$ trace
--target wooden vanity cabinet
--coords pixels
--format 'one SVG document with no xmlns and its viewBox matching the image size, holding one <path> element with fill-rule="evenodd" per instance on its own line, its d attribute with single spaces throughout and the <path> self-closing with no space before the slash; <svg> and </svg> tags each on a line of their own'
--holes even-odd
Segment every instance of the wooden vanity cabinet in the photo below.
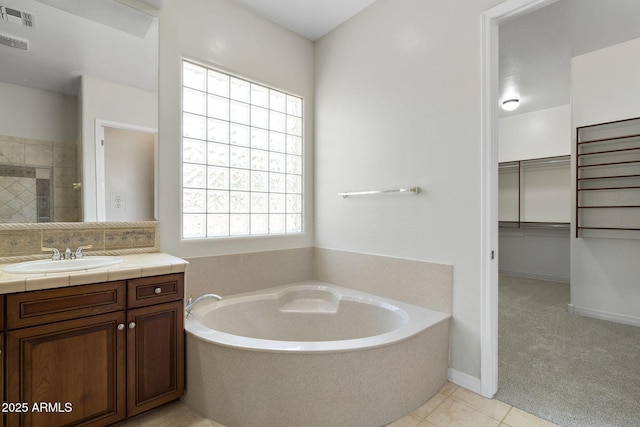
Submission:
<svg viewBox="0 0 640 427">
<path fill-rule="evenodd" d="M 5 362 L 4 332 L 2 332 L 4 329 L 4 295 L 0 295 L 0 384 L 0 402 L 6 402 L 4 390 L 5 379 L 4 375 L 5 369 Z M 0 413 L 0 427 L 4 427 L 4 414 Z"/>
<path fill-rule="evenodd" d="M 125 321 L 124 311 L 26 328 L 7 332 L 7 401 L 27 406 L 7 412 L 7 425 L 20 426 L 108 425 L 126 417 L 126 409 L 124 402 L 125 390 L 124 383 L 126 371 L 125 358 L 125 332 L 117 328 Z"/>
<path fill-rule="evenodd" d="M 3 402 L 27 403 L 27 411 L 6 413 L 5 426 L 106 426 L 180 397 L 183 391 L 184 377 L 183 318 L 183 273 L 147 278 L 12 294 L 6 295 L 6 352 L 2 351 L 6 368 L 5 394 Z M 144 308 L 128 309 L 127 292 L 138 285 L 139 281 L 146 284 L 162 284 L 168 280 L 180 283 L 180 290 L 176 292 L 172 302 L 155 304 L 152 298 Z"/>
<path fill-rule="evenodd" d="M 127 410 L 129 415 L 134 415 L 178 398 L 184 393 L 184 356 L 183 309 L 184 279 L 182 274 L 174 274 L 160 277 L 153 277 L 130 280 L 128 284 L 128 307 L 139 307 L 127 311 L 127 323 L 129 330 L 127 341 L 128 380 L 127 395 Z"/>
<path fill-rule="evenodd" d="M 18 426 L 107 425 L 126 417 L 125 395 L 126 355 L 126 332 L 124 328 L 126 303 L 125 294 L 126 281 L 104 283 L 6 295 L 7 303 L 6 362 L 7 372 L 6 403 L 19 404 L 6 413 L 7 425 Z"/>
<path fill-rule="evenodd" d="M 0 383 L 3 386 L 0 386 L 0 402 L 6 402 L 4 391 L 4 386 L 5 382 L 4 375 L 4 363 L 5 357 L 4 336 L 4 332 L 0 332 Z M 4 317 L 4 297 L 0 295 L 0 324 L 4 329 L 4 323 L 3 325 Z M 0 414 L 0 427 L 4 427 L 4 414 Z"/>
</svg>

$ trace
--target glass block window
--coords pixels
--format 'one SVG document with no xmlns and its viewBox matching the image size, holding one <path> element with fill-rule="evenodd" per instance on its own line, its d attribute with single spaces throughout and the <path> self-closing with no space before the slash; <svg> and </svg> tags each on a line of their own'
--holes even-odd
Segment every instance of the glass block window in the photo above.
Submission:
<svg viewBox="0 0 640 427">
<path fill-rule="evenodd" d="M 183 60 L 182 115 L 182 238 L 189 239 L 216 237 L 302 233 L 303 177 L 302 98 L 213 69 Z"/>
</svg>

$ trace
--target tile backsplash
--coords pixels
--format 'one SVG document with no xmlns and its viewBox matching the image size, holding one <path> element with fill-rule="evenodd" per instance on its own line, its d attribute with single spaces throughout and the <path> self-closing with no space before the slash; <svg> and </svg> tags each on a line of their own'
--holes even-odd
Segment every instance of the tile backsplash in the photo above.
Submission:
<svg viewBox="0 0 640 427">
<path fill-rule="evenodd" d="M 41 248 L 56 248 L 62 252 L 68 247 L 74 251 L 78 246 L 92 245 L 92 249 L 88 249 L 84 252 L 104 255 L 155 252 L 159 251 L 158 232 L 158 221 L 144 221 L 142 222 L 103 223 L 60 223 L 38 224 L 0 224 L 0 262 L 12 262 L 21 260 L 45 258 L 48 254 Z"/>
<path fill-rule="evenodd" d="M 79 217 L 79 193 L 72 186 L 77 179 L 77 149 L 74 143 L 63 143 L 19 137 L 0 135 L 0 223 L 33 223 L 77 221 Z"/>
</svg>

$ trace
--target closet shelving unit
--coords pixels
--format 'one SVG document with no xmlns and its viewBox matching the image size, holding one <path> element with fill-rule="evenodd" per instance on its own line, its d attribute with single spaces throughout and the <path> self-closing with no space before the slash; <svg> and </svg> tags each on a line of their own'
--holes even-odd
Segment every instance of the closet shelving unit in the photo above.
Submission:
<svg viewBox="0 0 640 427">
<path fill-rule="evenodd" d="M 640 118 L 623 120 L 596 124 L 577 128 L 576 147 L 576 237 L 584 237 L 584 230 L 609 230 L 617 233 L 640 231 Z"/>
<path fill-rule="evenodd" d="M 534 229 L 569 229 L 570 207 L 570 163 L 571 159 L 568 155 L 504 162 L 499 164 L 500 180 L 504 178 L 507 185 L 500 184 L 500 213 L 499 226 L 503 228 Z M 541 169 L 535 176 L 539 179 L 544 175 L 549 178 L 549 182 L 533 182 L 535 189 L 530 188 L 526 178 L 535 179 L 529 174 L 536 169 Z M 564 208 L 561 200 L 567 200 Z M 529 194 L 534 191 L 534 195 Z"/>
</svg>

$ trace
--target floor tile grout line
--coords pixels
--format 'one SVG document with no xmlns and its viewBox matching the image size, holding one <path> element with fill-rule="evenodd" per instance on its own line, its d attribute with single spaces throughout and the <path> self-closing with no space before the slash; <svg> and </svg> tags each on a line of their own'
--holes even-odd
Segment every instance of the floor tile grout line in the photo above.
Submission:
<svg viewBox="0 0 640 427">
<path fill-rule="evenodd" d="M 465 401 L 458 398 L 453 397 L 453 392 L 450 397 L 456 402 L 460 403 L 474 410 L 475 411 L 480 413 L 500 423 L 504 422 L 504 420 L 511 411 L 513 408 L 513 406 L 506 403 L 500 401 L 494 398 L 490 399 L 486 399 L 489 400 L 495 400 L 509 406 L 509 409 L 505 415 L 502 419 L 499 419 L 493 416 L 487 414 L 478 408 L 475 407 L 471 404 Z"/>
<path fill-rule="evenodd" d="M 514 406 L 510 405 L 509 404 L 510 408 L 509 409 L 502 419 L 501 421 L 500 419 L 500 424 L 503 424 L 507 418 L 508 416 L 514 408 Z M 502 403 L 504 403 L 503 401 Z"/>
<path fill-rule="evenodd" d="M 418 408 L 411 412 L 405 416 L 413 415 L 420 419 L 416 426 L 427 419 L 430 415 L 436 411 L 444 402 L 450 398 L 453 394 L 460 386 L 453 383 L 447 382 L 456 387 L 447 395 L 440 392 L 444 386 L 437 391 L 430 399 Z M 421 416 L 417 414 L 418 409 L 419 409 L 437 396 L 440 396 L 444 399 L 439 403 L 430 411 L 424 416 Z"/>
<path fill-rule="evenodd" d="M 418 419 L 419 417 L 420 421 L 418 424 L 423 421 L 430 415 L 438 409 L 448 398 L 448 397 L 438 391 L 438 392 L 418 408 L 406 415 L 406 416 L 414 414 Z M 421 407 L 425 405 L 430 401 L 437 396 L 439 396 L 443 397 L 443 400 L 439 403 L 430 411 L 424 416 L 421 416 L 416 413 Z"/>
</svg>

